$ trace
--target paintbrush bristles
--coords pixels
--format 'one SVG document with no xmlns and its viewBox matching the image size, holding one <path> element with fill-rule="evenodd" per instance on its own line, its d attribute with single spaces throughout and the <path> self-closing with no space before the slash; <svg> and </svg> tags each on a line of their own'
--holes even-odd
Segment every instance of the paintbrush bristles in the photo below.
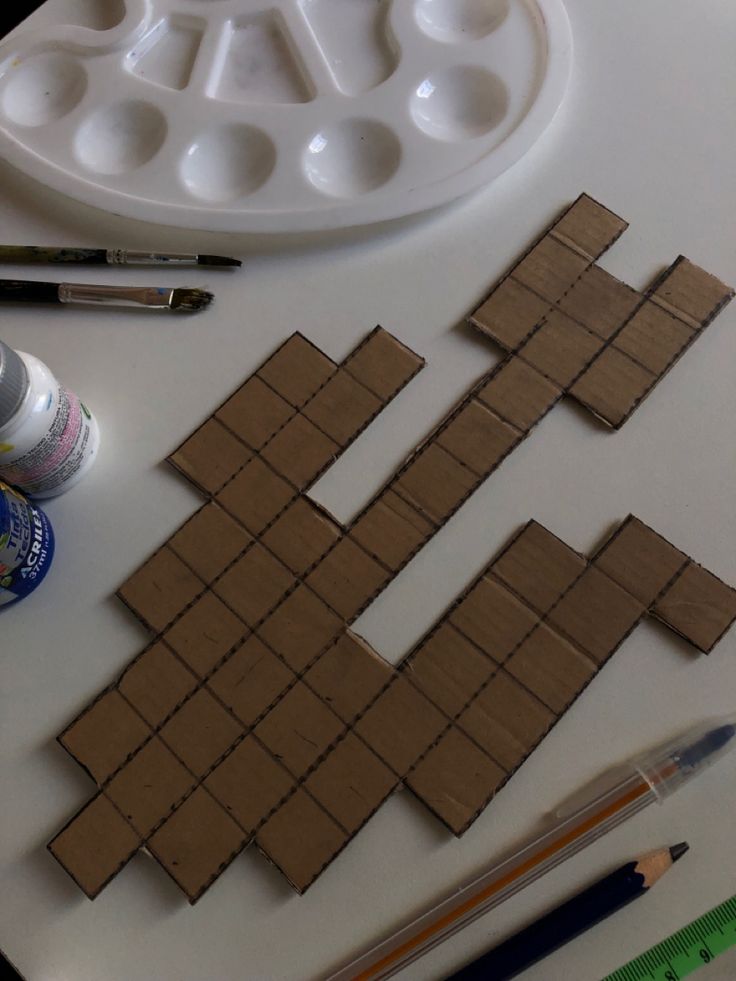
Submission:
<svg viewBox="0 0 736 981">
<path fill-rule="evenodd" d="M 197 312 L 209 306 L 214 299 L 214 295 L 210 292 L 200 289 L 180 288 L 174 290 L 171 297 L 170 308 L 172 311 L 183 312 Z"/>
<path fill-rule="evenodd" d="M 199 254 L 197 258 L 198 262 L 198 265 L 211 266 L 219 266 L 242 267 L 242 261 L 234 258 L 215 255 Z"/>
</svg>

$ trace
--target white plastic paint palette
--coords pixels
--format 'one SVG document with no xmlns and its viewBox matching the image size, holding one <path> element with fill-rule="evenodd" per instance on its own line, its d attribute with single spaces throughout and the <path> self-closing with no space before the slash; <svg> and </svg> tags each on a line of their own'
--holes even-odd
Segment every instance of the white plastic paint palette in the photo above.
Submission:
<svg viewBox="0 0 736 981">
<path fill-rule="evenodd" d="M 76 198 L 123 215 L 168 224 L 214 230 L 286 232 L 336 228 L 396 218 L 437 206 L 493 179 L 526 152 L 549 123 L 561 101 L 569 73 L 571 46 L 568 21 L 560 0 L 105 0 L 87 23 L 69 23 L 57 0 L 49 0 L 46 8 L 0 48 L 0 151 L 9 161 L 37 179 Z"/>
</svg>

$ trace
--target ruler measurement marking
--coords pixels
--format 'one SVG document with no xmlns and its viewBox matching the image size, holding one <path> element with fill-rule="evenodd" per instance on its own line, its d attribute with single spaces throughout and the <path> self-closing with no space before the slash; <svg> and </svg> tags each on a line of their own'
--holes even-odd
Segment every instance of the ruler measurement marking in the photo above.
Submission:
<svg viewBox="0 0 736 981">
<path fill-rule="evenodd" d="M 736 897 L 732 897 L 685 926 L 636 957 L 620 968 L 605 977 L 602 981 L 679 981 L 703 965 L 712 962 L 716 957 L 736 944 Z"/>
</svg>

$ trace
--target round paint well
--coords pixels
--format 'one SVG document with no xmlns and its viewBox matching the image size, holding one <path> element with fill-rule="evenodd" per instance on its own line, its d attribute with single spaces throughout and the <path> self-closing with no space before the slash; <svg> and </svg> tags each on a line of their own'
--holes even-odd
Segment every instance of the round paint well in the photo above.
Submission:
<svg viewBox="0 0 736 981">
<path fill-rule="evenodd" d="M 272 140 L 261 130 L 249 125 L 233 123 L 214 127 L 204 132 L 192 142 L 187 150 L 180 167 L 181 178 L 191 195 L 204 201 L 215 202 L 226 202 L 235 200 L 256 191 L 270 176 L 276 162 L 276 151 Z"/>
<path fill-rule="evenodd" d="M 389 180 L 397 170 L 401 157 L 401 145 L 393 131 L 386 126 L 375 121 L 360 119 L 349 119 L 325 128 L 312 137 L 303 155 L 303 168 L 308 178 L 315 187 L 326 195 L 342 198 L 356 197 L 378 188 Z"/>
<path fill-rule="evenodd" d="M 148 102 L 130 100 L 99 109 L 84 122 L 76 135 L 75 148 L 77 157 L 86 168 L 99 174 L 116 175 L 132 171 L 151 160 L 160 149 L 167 135 L 167 123 L 161 111 Z"/>
<path fill-rule="evenodd" d="M 456 65 L 425 78 L 416 89 L 411 101 L 411 112 L 416 125 L 433 138 L 445 141 L 457 141 L 474 138 L 485 134 L 500 124 L 507 114 L 509 98 L 506 86 L 497 75 L 480 67 Z"/>
<path fill-rule="evenodd" d="M 78 105 L 87 90 L 88 83 L 86 70 L 74 57 L 63 53 L 49 51 L 29 57 L 8 70 L 2 96 L 2 111 L 7 118 L 20 126 L 35 127 L 45 125 L 63 117 Z"/>
<path fill-rule="evenodd" d="M 414 11 L 416 20 L 420 28 L 428 35 L 438 40 L 451 43 L 481 38 L 495 30 L 505 19 L 509 11 L 509 0 L 416 0 Z"/>
</svg>

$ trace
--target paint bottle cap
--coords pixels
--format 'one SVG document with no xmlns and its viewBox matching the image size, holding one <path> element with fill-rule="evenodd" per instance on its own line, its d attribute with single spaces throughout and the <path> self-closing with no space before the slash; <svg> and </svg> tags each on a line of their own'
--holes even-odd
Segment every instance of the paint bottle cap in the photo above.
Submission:
<svg viewBox="0 0 736 981">
<path fill-rule="evenodd" d="M 7 425 L 20 408 L 28 388 L 29 382 L 27 371 L 24 363 L 20 356 L 11 348 L 0 340 L 0 429 Z"/>
</svg>

